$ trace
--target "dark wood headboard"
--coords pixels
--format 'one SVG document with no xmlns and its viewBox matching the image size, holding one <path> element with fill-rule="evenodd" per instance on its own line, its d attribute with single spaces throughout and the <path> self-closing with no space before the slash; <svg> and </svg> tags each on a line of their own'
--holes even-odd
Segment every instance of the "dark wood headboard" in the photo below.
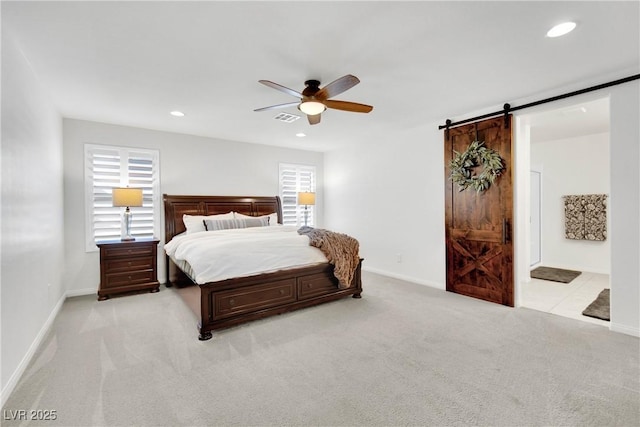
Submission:
<svg viewBox="0 0 640 427">
<path fill-rule="evenodd" d="M 227 213 L 233 211 L 246 215 L 259 216 L 278 213 L 278 223 L 282 224 L 283 218 L 281 201 L 279 196 L 268 197 L 256 196 L 205 196 L 171 195 L 163 194 L 165 221 L 165 243 L 169 242 L 174 236 L 185 231 L 185 227 L 182 218 L 184 214 L 193 215 L 211 215 Z"/>
</svg>

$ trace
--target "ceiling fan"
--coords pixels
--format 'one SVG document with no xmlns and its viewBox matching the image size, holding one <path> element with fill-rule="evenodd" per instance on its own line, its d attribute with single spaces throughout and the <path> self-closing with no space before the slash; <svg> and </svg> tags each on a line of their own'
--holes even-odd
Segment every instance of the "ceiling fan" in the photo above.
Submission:
<svg viewBox="0 0 640 427">
<path fill-rule="evenodd" d="M 266 80 L 259 80 L 259 82 L 267 86 L 301 99 L 299 101 L 275 105 L 256 109 L 253 111 L 262 111 L 297 106 L 299 110 L 307 115 L 309 123 L 313 125 L 320 123 L 321 113 L 328 108 L 353 112 L 367 113 L 372 111 L 373 107 L 368 105 L 345 101 L 333 100 L 329 99 L 351 88 L 360 82 L 358 78 L 352 75 L 346 75 L 338 79 L 321 88 L 319 80 L 309 80 L 305 81 L 305 88 L 301 93 L 273 82 Z"/>
</svg>

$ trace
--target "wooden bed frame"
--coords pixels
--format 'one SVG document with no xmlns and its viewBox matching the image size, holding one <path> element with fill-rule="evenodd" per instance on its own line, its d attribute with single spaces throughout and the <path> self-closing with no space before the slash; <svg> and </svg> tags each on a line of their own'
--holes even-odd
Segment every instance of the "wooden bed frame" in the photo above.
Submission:
<svg viewBox="0 0 640 427">
<path fill-rule="evenodd" d="M 283 270 L 246 277 L 235 278 L 198 285 L 200 289 L 200 308 L 199 334 L 199 340 L 208 340 L 213 336 L 211 331 L 236 325 L 252 320 L 283 313 L 339 299 L 350 295 L 354 298 L 360 298 L 362 290 L 361 275 L 362 258 L 356 269 L 352 286 L 346 289 L 338 289 L 338 281 L 333 274 L 333 266 L 328 263 L 306 267 Z M 185 227 L 182 218 L 184 214 L 193 215 L 210 215 L 221 214 L 233 211 L 247 215 L 258 216 L 278 213 L 278 223 L 282 224 L 282 205 L 279 197 L 205 196 L 165 195 L 164 200 L 165 228 L 165 243 L 169 242 L 173 237 L 185 231 Z M 166 256 L 167 287 L 194 283 Z"/>
</svg>

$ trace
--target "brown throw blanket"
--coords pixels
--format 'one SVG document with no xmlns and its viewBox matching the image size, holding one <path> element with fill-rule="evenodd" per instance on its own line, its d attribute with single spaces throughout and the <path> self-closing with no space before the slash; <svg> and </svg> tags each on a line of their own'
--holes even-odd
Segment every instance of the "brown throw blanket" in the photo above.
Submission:
<svg viewBox="0 0 640 427">
<path fill-rule="evenodd" d="M 339 280 L 339 288 L 344 289 L 351 286 L 356 268 L 359 262 L 359 242 L 354 238 L 345 234 L 338 233 L 323 229 L 317 229 L 303 225 L 297 232 L 302 235 L 307 235 L 310 241 L 310 245 L 319 248 L 328 259 L 329 263 L 334 265 L 334 276 Z"/>
</svg>

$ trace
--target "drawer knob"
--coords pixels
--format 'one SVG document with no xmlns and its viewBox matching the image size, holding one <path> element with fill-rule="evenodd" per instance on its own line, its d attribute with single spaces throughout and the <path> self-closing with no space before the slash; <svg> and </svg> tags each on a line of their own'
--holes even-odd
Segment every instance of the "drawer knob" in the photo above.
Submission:
<svg viewBox="0 0 640 427">
<path fill-rule="evenodd" d="M 128 266 L 131 266 L 132 264 L 132 262 L 128 262 Z"/>
<path fill-rule="evenodd" d="M 230 299 L 229 301 L 229 305 L 231 306 L 235 305 L 235 301 L 234 299 Z"/>
<path fill-rule="evenodd" d="M 307 286 L 307 288 L 311 289 L 313 286 L 311 283 L 308 283 Z"/>
<path fill-rule="evenodd" d="M 280 295 L 284 295 L 285 294 L 285 290 L 284 289 L 280 289 Z"/>
<path fill-rule="evenodd" d="M 131 280 L 132 278 L 131 274 L 130 276 L 129 274 L 128 279 Z"/>
<path fill-rule="evenodd" d="M 132 251 L 130 248 L 128 251 L 129 254 L 133 252 Z"/>
</svg>

